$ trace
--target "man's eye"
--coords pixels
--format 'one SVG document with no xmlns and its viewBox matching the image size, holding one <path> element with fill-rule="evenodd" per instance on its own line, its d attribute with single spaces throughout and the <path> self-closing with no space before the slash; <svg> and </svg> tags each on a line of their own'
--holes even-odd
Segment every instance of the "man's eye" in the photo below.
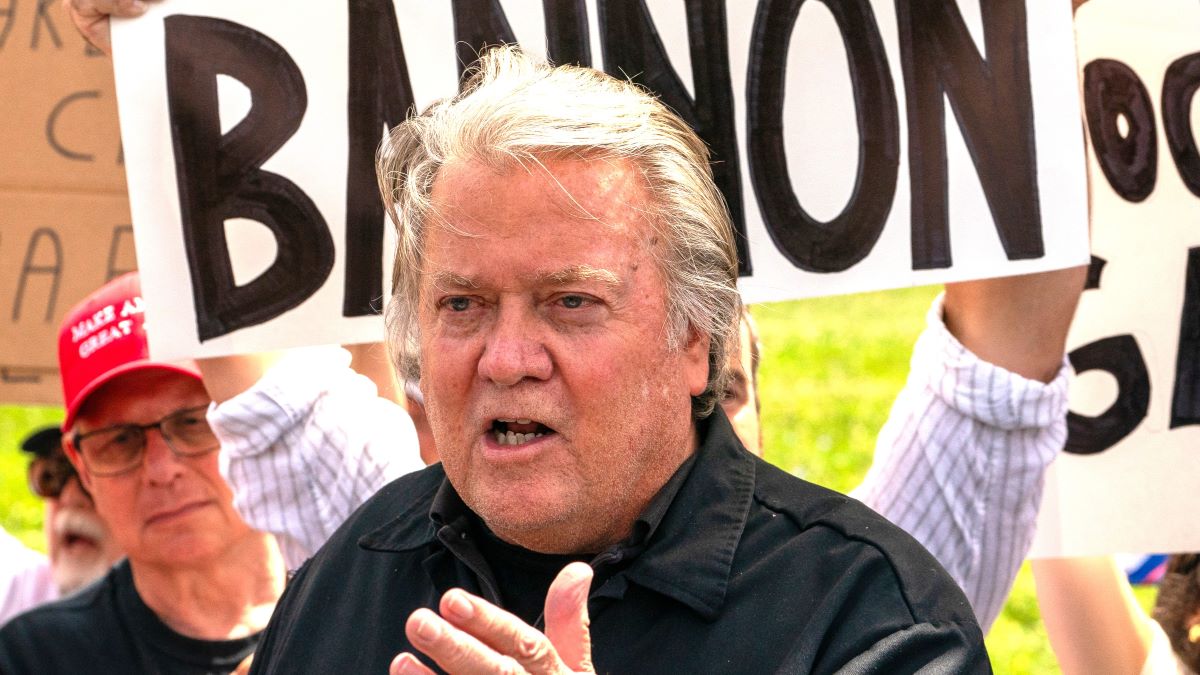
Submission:
<svg viewBox="0 0 1200 675">
<path fill-rule="evenodd" d="M 445 303 L 447 307 L 456 312 L 460 312 L 465 311 L 470 308 L 470 300 L 465 297 L 451 297 Z"/>
<path fill-rule="evenodd" d="M 576 295 L 566 295 L 561 298 L 561 302 L 564 307 L 570 309 L 576 309 L 582 307 L 586 301 L 582 296 Z"/>
</svg>

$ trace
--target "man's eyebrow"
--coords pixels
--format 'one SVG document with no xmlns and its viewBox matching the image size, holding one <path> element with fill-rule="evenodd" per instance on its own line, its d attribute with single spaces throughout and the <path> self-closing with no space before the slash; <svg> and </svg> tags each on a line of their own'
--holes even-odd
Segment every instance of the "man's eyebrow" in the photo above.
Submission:
<svg viewBox="0 0 1200 675">
<path fill-rule="evenodd" d="M 585 264 L 581 264 L 538 275 L 537 281 L 543 284 L 558 286 L 568 285 L 575 282 L 586 281 L 598 281 L 615 290 L 622 285 L 620 278 L 610 270 L 595 267 Z"/>
<path fill-rule="evenodd" d="M 479 284 L 471 278 L 449 271 L 442 270 L 432 274 L 430 281 L 433 288 L 442 289 L 454 288 L 461 289 L 475 289 L 479 288 Z"/>
</svg>

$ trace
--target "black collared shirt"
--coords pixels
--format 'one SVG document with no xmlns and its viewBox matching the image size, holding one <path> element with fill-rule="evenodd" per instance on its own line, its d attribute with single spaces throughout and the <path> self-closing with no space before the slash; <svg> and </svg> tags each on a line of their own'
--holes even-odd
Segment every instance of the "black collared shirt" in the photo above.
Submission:
<svg viewBox="0 0 1200 675">
<path fill-rule="evenodd" d="M 953 673 L 990 671 L 980 631 L 965 597 L 938 563 L 908 535 L 853 499 L 801 481 L 744 452 L 722 412 L 699 424 L 701 445 L 693 461 L 682 467 L 643 514 L 628 540 L 592 558 L 598 574 L 589 599 L 594 663 L 601 673 L 660 672 L 854 672 L 899 673 L 922 671 Z M 254 672 L 384 672 L 396 653 L 413 650 L 404 636 L 404 622 L 416 607 L 435 608 L 442 593 L 456 585 L 504 606 L 504 590 L 476 538 L 487 535 L 436 465 L 392 482 L 365 504 L 297 574 L 281 600 L 255 656 Z"/>
</svg>

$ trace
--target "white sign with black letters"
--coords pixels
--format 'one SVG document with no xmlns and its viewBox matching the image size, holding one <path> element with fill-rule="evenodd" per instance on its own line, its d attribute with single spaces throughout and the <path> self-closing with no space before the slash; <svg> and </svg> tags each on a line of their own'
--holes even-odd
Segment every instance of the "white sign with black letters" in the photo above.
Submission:
<svg viewBox="0 0 1200 675">
<path fill-rule="evenodd" d="M 214 355 L 308 344 L 366 341 L 381 337 L 378 312 L 387 283 L 390 247 L 370 163 L 384 128 L 456 90 L 462 68 L 482 44 L 517 41 L 530 51 L 635 77 L 694 125 L 714 153 L 714 176 L 729 204 L 739 236 L 743 295 L 755 302 L 1040 271 L 1086 263 L 1086 188 L 1070 7 L 1038 0 L 999 3 L 858 1 L 833 3 L 569 0 L 485 0 L 364 2 L 176 0 L 151 7 L 144 17 L 114 24 L 115 62 L 128 181 L 154 352 L 160 359 Z"/>
<path fill-rule="evenodd" d="M 1189 514 L 1196 501 L 1196 480 L 1200 473 L 1200 227 L 1200 159 L 1193 129 L 1200 119 L 1192 102 L 1200 82 L 1200 6 L 1188 0 L 1154 0 L 1133 4 L 1119 0 L 1091 0 L 1079 9 L 1076 17 L 1089 144 L 1088 159 L 1092 199 L 1092 270 L 1067 344 L 1077 375 L 1073 383 L 1066 449 L 1049 472 L 1032 555 L 1058 557 L 1122 552 L 1200 551 L 1200 528 Z"/>
</svg>

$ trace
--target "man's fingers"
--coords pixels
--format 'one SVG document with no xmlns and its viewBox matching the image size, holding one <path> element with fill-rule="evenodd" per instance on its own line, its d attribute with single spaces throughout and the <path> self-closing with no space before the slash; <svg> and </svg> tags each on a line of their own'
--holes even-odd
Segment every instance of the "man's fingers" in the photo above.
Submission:
<svg viewBox="0 0 1200 675">
<path fill-rule="evenodd" d="M 432 659 L 444 670 L 455 675 L 515 675 L 527 672 L 514 658 L 499 653 L 472 635 L 457 628 L 430 610 L 422 608 L 415 611 L 410 615 L 405 628 L 407 637 L 413 645 Z M 401 664 L 403 668 L 411 664 Z"/>
<path fill-rule="evenodd" d="M 478 597 L 459 589 L 452 589 L 443 595 L 439 609 L 442 615 L 455 626 L 472 635 L 484 644 L 500 654 L 510 656 L 529 673 L 560 673 L 566 668 L 556 652 L 550 640 L 542 633 L 515 616 Z"/>
<path fill-rule="evenodd" d="M 111 54 L 110 16 L 127 17 L 138 17 L 147 10 L 146 0 L 63 0 L 63 7 L 81 35 L 93 45 L 107 54 Z"/>
<path fill-rule="evenodd" d="M 561 659 L 571 671 L 593 671 L 587 603 L 593 573 L 592 567 L 584 563 L 577 562 L 565 567 L 552 583 L 547 595 L 544 611 L 546 634 Z"/>
<path fill-rule="evenodd" d="M 407 652 L 403 652 L 395 657 L 389 667 L 389 675 L 434 675 L 434 672 L 423 664 L 413 655 Z"/>
</svg>

